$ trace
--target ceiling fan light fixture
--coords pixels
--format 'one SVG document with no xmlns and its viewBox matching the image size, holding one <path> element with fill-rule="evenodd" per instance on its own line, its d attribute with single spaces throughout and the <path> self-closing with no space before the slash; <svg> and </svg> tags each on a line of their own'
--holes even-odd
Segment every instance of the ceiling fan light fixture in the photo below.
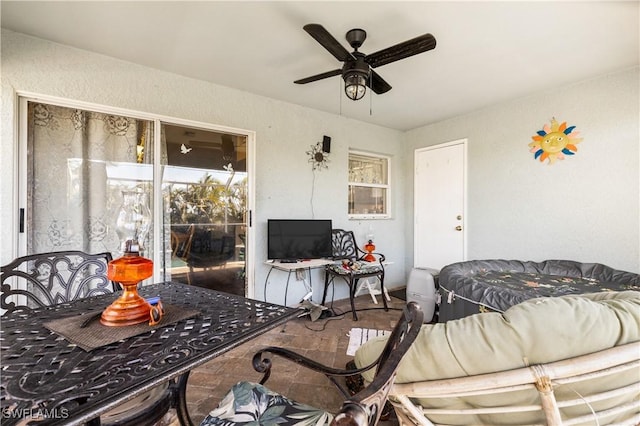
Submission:
<svg viewBox="0 0 640 426">
<path fill-rule="evenodd" d="M 366 93 L 366 74 L 361 72 L 355 71 L 350 73 L 345 74 L 344 78 L 345 84 L 345 93 L 347 97 L 354 101 L 361 99 Z"/>
<path fill-rule="evenodd" d="M 354 51 L 350 52 L 339 42 L 321 25 L 312 23 L 306 25 L 302 28 L 339 61 L 344 65 L 340 68 L 293 81 L 297 84 L 306 84 L 334 76 L 341 75 L 345 83 L 344 91 L 348 98 L 355 101 L 363 98 L 368 86 L 373 93 L 380 94 L 388 92 L 392 87 L 373 69 L 397 61 L 434 49 L 436 45 L 435 37 L 428 33 L 367 55 L 359 51 L 367 36 L 366 31 L 356 28 L 348 31 L 346 35 L 347 40 Z"/>
</svg>

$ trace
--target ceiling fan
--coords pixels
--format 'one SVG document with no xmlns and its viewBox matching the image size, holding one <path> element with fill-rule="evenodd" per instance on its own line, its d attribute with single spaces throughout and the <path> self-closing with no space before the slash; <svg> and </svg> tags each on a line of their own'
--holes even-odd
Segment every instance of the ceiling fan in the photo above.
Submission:
<svg viewBox="0 0 640 426">
<path fill-rule="evenodd" d="M 359 100 L 364 96 L 367 86 L 378 95 L 389 91 L 392 87 L 377 73 L 373 69 L 402 59 L 434 49 L 437 45 L 434 36 L 428 33 L 395 45 L 368 55 L 358 51 L 366 39 L 366 32 L 362 29 L 351 29 L 346 34 L 346 39 L 354 50 L 350 52 L 344 47 L 322 26 L 318 24 L 307 24 L 302 28 L 308 33 L 337 59 L 343 63 L 342 68 L 337 69 L 294 81 L 297 84 L 305 84 L 341 74 L 345 84 L 345 94 L 352 100 Z"/>
</svg>

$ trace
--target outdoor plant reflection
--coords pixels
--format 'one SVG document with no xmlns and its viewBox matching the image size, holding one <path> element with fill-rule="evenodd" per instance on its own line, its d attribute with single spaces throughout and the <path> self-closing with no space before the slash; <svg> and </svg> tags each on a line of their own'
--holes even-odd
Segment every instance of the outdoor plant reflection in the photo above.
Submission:
<svg viewBox="0 0 640 426">
<path fill-rule="evenodd" d="M 170 221 L 173 241 L 180 244 L 172 247 L 173 256 L 172 265 L 180 265 L 176 258 L 185 262 L 188 269 L 187 283 L 196 284 L 200 281 L 211 282 L 212 274 L 217 274 L 216 279 L 219 283 L 229 280 L 238 281 L 244 292 L 245 266 L 245 221 L 246 217 L 247 181 L 246 173 L 231 171 L 227 174 L 207 173 L 198 180 L 190 183 L 172 183 L 168 189 Z M 214 270 L 224 268 L 226 278 L 221 278 L 222 271 Z M 234 270 L 233 277 L 227 275 Z M 179 268 L 175 273 L 184 270 Z"/>
<path fill-rule="evenodd" d="M 247 186 L 245 177 L 241 180 L 229 183 L 218 180 L 207 173 L 198 183 L 178 186 L 174 185 L 170 192 L 170 219 L 172 224 L 190 224 L 194 223 L 223 225 L 243 223 L 246 210 L 246 196 Z"/>
</svg>

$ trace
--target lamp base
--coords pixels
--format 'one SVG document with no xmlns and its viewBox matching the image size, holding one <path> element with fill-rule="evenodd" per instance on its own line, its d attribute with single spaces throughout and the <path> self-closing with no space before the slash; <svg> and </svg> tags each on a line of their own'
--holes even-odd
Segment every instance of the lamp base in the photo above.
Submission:
<svg viewBox="0 0 640 426">
<path fill-rule="evenodd" d="M 108 265 L 107 277 L 113 281 L 118 282 L 124 287 L 123 294 L 104 310 L 101 316 L 100 323 L 106 326 L 128 326 L 150 321 L 151 317 L 151 305 L 143 298 L 138 294 L 137 287 L 138 283 L 142 280 L 152 276 L 153 262 L 134 253 L 127 252 L 123 257 L 111 261 Z"/>
<path fill-rule="evenodd" d="M 151 305 L 137 293 L 137 283 L 130 285 L 124 285 L 124 293 L 102 312 L 100 323 L 106 326 L 128 326 L 150 321 L 150 317 Z"/>
</svg>

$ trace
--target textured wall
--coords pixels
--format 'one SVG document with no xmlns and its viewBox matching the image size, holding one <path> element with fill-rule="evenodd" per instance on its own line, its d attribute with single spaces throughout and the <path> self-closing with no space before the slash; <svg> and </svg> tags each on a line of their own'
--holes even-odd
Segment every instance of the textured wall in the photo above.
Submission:
<svg viewBox="0 0 640 426">
<path fill-rule="evenodd" d="M 639 71 L 638 67 L 484 109 L 471 114 L 412 130 L 405 134 L 405 169 L 412 170 L 414 149 L 468 137 L 468 208 L 466 220 L 469 259 L 500 258 L 528 260 L 563 259 L 604 263 L 614 268 L 636 272 L 640 272 L 640 142 Z M 553 118 L 576 126 L 583 138 L 575 155 L 553 165 L 535 161 L 527 145 L 537 130 Z M 412 242 L 412 208 L 408 208 L 406 218 L 406 240 Z M 413 180 L 408 176 L 406 194 L 413 194 Z M 413 247 L 407 247 L 408 267 L 412 265 Z"/>
<path fill-rule="evenodd" d="M 403 162 L 399 132 L 220 86 L 152 69 L 3 30 L 2 35 L 2 139 L 0 153 L 3 163 L 0 173 L 1 264 L 13 258 L 15 230 L 10 227 L 15 209 L 14 192 L 16 165 L 12 160 L 15 154 L 15 92 L 27 92 L 108 106 L 256 131 L 256 203 L 254 215 L 255 244 L 255 296 L 262 297 L 267 268 L 263 263 L 266 258 L 266 219 L 271 218 L 312 218 L 332 218 L 336 226 L 354 230 L 361 241 L 368 232 L 370 221 L 349 221 L 347 217 L 347 154 L 349 147 L 392 155 L 394 164 Z M 388 283 L 392 286 L 402 285 L 404 278 L 405 243 L 402 239 L 404 225 L 403 206 L 405 202 L 403 190 L 395 190 L 392 211 L 401 218 L 373 221 L 376 242 L 397 265 L 388 270 Z M 322 140 L 323 135 L 332 136 L 329 170 L 313 173 L 306 152 L 312 144 Z M 271 275 L 268 300 L 281 302 L 287 275 Z M 296 303 L 305 293 L 303 286 L 296 281 L 289 288 L 289 301 Z M 321 272 L 315 271 L 313 277 L 315 291 L 314 300 L 321 298 Z M 393 173 L 392 186 L 402 188 L 406 182 L 402 173 Z M 348 296 L 343 285 L 336 294 L 339 299 Z"/>
<path fill-rule="evenodd" d="M 262 264 L 266 257 L 266 220 L 271 217 L 332 218 L 336 226 L 354 230 L 361 241 L 372 230 L 377 244 L 393 263 L 387 270 L 390 286 L 402 285 L 413 263 L 413 149 L 468 137 L 468 210 L 466 220 L 469 258 L 517 258 L 527 260 L 558 258 L 605 263 L 616 268 L 639 272 L 640 266 L 639 75 L 637 68 L 520 99 L 401 134 L 396 131 L 109 58 L 2 30 L 2 94 L 0 158 L 0 264 L 13 258 L 15 231 L 10 226 L 16 213 L 15 91 L 40 94 L 256 131 L 255 295 L 261 298 L 268 268 Z M 392 220 L 348 221 L 346 213 L 347 152 L 350 147 L 392 155 Z M 533 134 L 553 117 L 577 126 L 584 138 L 575 156 L 552 166 L 535 161 L 527 146 Z M 333 138 L 329 169 L 313 174 L 305 152 L 326 134 Z M 270 277 L 269 300 L 282 302 L 285 277 Z M 301 284 L 294 281 L 289 290 L 289 302 L 305 294 Z M 314 300 L 320 300 L 321 272 L 313 272 Z M 339 291 L 337 297 L 346 297 L 346 292 Z"/>
</svg>

